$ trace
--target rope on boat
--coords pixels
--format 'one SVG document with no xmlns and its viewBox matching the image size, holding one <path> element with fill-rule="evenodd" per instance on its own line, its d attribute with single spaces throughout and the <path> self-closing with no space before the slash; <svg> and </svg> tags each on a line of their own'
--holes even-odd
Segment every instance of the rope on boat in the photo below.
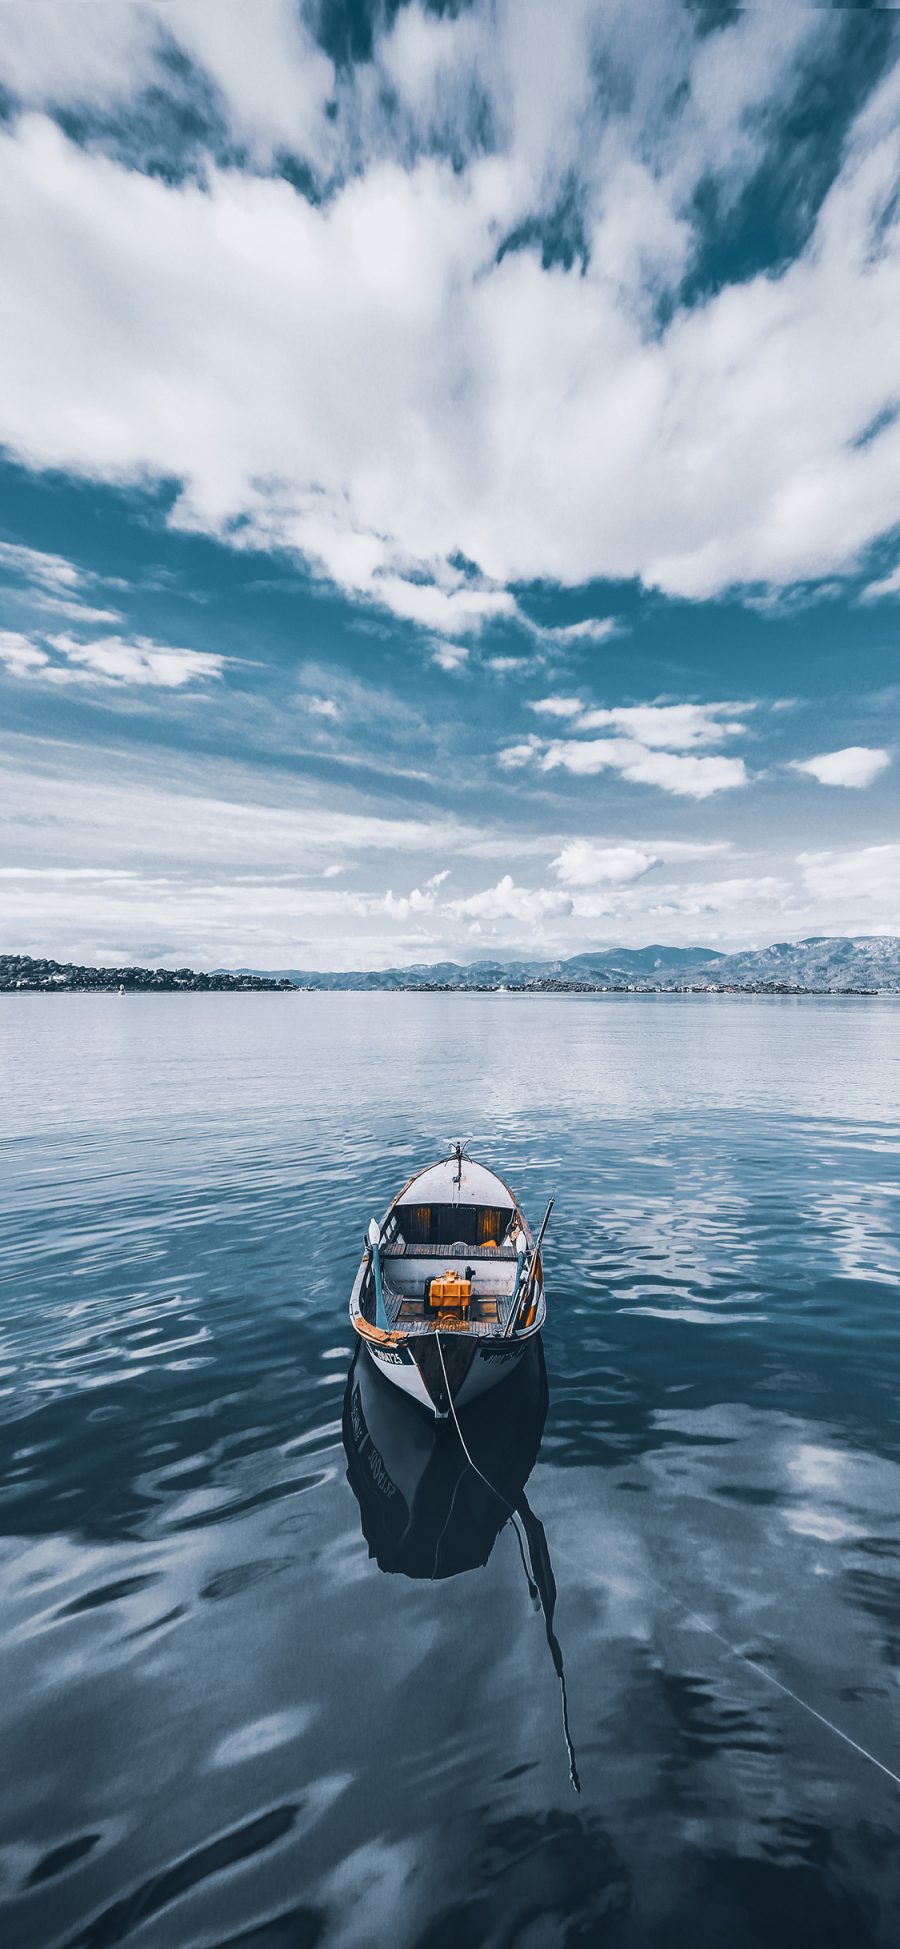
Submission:
<svg viewBox="0 0 900 1949">
<path fill-rule="evenodd" d="M 469 1465 L 496 1498 L 511 1514 L 515 1506 L 509 1501 L 484 1474 L 474 1461 L 463 1436 L 450 1387 L 444 1358 L 440 1332 L 435 1330 L 434 1337 L 436 1341 L 450 1409 L 460 1443 Z"/>
<path fill-rule="evenodd" d="M 527 1566 L 521 1535 L 515 1516 L 515 1505 L 510 1502 L 483 1473 L 474 1461 L 466 1443 L 460 1426 L 448 1380 L 441 1342 L 440 1333 L 435 1333 L 450 1409 L 459 1441 L 468 1464 L 489 1490 L 508 1512 L 508 1520 L 516 1536 L 523 1567 L 532 1601 L 540 1601 L 538 1588 Z"/>
<path fill-rule="evenodd" d="M 456 1411 L 446 1371 L 440 1334 L 436 1331 L 435 1336 L 451 1413 L 459 1441 L 468 1464 L 489 1490 L 508 1512 L 507 1519 L 515 1532 L 531 1599 L 539 1599 L 539 1592 L 526 1564 L 523 1542 L 515 1516 L 515 1505 L 508 1500 L 484 1474 L 472 1457 L 462 1432 Z"/>
</svg>

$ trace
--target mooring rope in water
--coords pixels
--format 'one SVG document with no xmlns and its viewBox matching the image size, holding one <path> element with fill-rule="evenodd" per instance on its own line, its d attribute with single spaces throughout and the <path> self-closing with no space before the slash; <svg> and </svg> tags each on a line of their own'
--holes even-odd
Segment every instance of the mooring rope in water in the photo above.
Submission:
<svg viewBox="0 0 900 1949">
<path fill-rule="evenodd" d="M 688 1607 L 682 1605 L 685 1616 L 690 1618 L 700 1629 L 717 1639 L 730 1654 L 744 1664 L 824 1726 L 884 1774 L 900 1788 L 900 1776 L 864 1746 L 758 1662 L 734 1645 L 710 1623 Z"/>
<path fill-rule="evenodd" d="M 515 1515 L 515 1507 L 488 1479 L 474 1461 L 463 1436 L 449 1384 L 439 1332 L 435 1332 L 449 1405 L 459 1441 L 468 1464 L 489 1490 L 508 1512 L 507 1520 L 514 1530 L 532 1602 L 536 1598 L 543 1612 L 550 1642 L 550 1629 L 540 1590 L 535 1578 L 528 1571 L 523 1543 Z M 551 1650 L 560 1685 L 562 1720 L 569 1765 L 570 1781 L 576 1793 L 580 1794 L 581 1788 L 569 1723 L 567 1693 L 561 1651 L 558 1664 L 554 1646 L 559 1644 L 554 1635 Z"/>
<path fill-rule="evenodd" d="M 733 1656 L 817 1721 L 880 1771 L 900 1789 L 900 1775 L 829 1718 L 746 1653 L 742 1651 L 705 1619 L 676 1599 L 684 1613 L 702 1630 L 716 1639 Z M 525 1564 L 524 1551 L 514 1513 L 514 1507 L 488 1479 L 474 1461 L 463 1436 L 449 1385 L 439 1333 L 435 1333 L 450 1409 L 460 1443 L 469 1465 L 489 1490 L 509 1511 L 509 1519 L 515 1531 L 530 1591 L 536 1590 Z M 564 1728 L 570 1755 L 570 1768 L 576 1791 L 580 1791 L 569 1734 L 565 1680 L 561 1677 Z M 660 1582 L 659 1587 L 661 1591 L 665 1588 Z"/>
</svg>

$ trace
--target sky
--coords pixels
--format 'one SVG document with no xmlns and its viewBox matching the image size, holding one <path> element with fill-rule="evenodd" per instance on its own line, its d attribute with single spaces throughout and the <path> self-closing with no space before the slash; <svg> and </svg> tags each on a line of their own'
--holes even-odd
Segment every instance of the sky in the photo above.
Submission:
<svg viewBox="0 0 900 1949">
<path fill-rule="evenodd" d="M 438 5 L 299 0 L 0 0 L 0 950 L 95 963 L 318 969 L 555 956 L 652 942 L 738 948 L 811 935 L 900 933 L 900 14 L 894 10 L 494 0 Z"/>
</svg>

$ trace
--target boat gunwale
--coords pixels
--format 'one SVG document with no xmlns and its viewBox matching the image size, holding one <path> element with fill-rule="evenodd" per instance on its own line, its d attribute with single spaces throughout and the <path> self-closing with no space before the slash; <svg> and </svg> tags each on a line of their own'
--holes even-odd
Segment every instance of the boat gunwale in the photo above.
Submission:
<svg viewBox="0 0 900 1949">
<path fill-rule="evenodd" d="M 362 1309 L 362 1290 L 369 1261 L 367 1249 L 364 1249 L 354 1280 L 349 1303 L 350 1322 L 360 1338 L 377 1346 L 394 1349 L 410 1346 L 415 1340 L 432 1338 L 436 1333 L 444 1333 L 456 1340 L 469 1340 L 477 1346 L 491 1347 L 499 1343 L 510 1347 L 522 1345 L 542 1329 L 546 1318 L 546 1299 L 543 1278 L 543 1262 L 540 1254 L 540 1280 L 534 1321 L 511 1334 L 507 1329 L 508 1322 L 491 1333 L 471 1331 L 468 1324 L 441 1326 L 437 1320 L 425 1323 L 426 1330 L 413 1333 L 398 1325 L 383 1329 L 366 1319 Z M 504 1188 L 512 1200 L 513 1209 L 510 1224 L 517 1218 L 523 1231 L 529 1252 L 534 1249 L 534 1235 L 512 1189 L 501 1175 L 489 1166 L 483 1166 Z M 405 1194 L 418 1178 L 435 1167 L 429 1163 L 412 1175 L 389 1203 L 380 1224 L 381 1231 Z"/>
<path fill-rule="evenodd" d="M 381 1328 L 365 1319 L 356 1296 L 356 1281 L 350 1303 L 350 1321 L 360 1338 L 376 1345 L 394 1348 L 409 1346 L 415 1340 L 431 1338 L 438 1334 L 445 1334 L 455 1340 L 470 1340 L 477 1346 L 490 1347 L 499 1343 L 510 1347 L 519 1346 L 543 1328 L 546 1317 L 546 1301 L 543 1284 L 540 1288 L 535 1317 L 531 1324 L 511 1334 L 500 1328 L 490 1333 L 475 1333 L 466 1325 L 442 1325 L 438 1319 L 427 1323 L 425 1332 L 410 1333 L 407 1327 Z"/>
</svg>

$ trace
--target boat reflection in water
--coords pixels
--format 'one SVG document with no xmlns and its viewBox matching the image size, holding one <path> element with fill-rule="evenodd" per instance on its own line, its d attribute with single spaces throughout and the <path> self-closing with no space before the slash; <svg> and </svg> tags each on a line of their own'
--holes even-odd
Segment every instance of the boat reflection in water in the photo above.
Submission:
<svg viewBox="0 0 900 1949">
<path fill-rule="evenodd" d="M 581 1791 L 569 1729 L 563 1660 L 553 1621 L 557 1594 L 544 1527 L 528 1504 L 524 1489 L 538 1455 L 548 1406 L 548 1385 L 542 1344 L 538 1338 L 526 1347 L 514 1372 L 494 1391 L 476 1400 L 445 1421 L 436 1420 L 381 1376 L 361 1344 L 353 1355 L 345 1391 L 342 1424 L 348 1478 L 360 1508 L 363 1535 L 380 1570 L 417 1579 L 445 1579 L 486 1565 L 500 1531 L 510 1522 L 515 1531 L 532 1599 L 541 1606 L 553 1663 L 560 1682 L 564 1730 L 573 1787 Z"/>
</svg>

